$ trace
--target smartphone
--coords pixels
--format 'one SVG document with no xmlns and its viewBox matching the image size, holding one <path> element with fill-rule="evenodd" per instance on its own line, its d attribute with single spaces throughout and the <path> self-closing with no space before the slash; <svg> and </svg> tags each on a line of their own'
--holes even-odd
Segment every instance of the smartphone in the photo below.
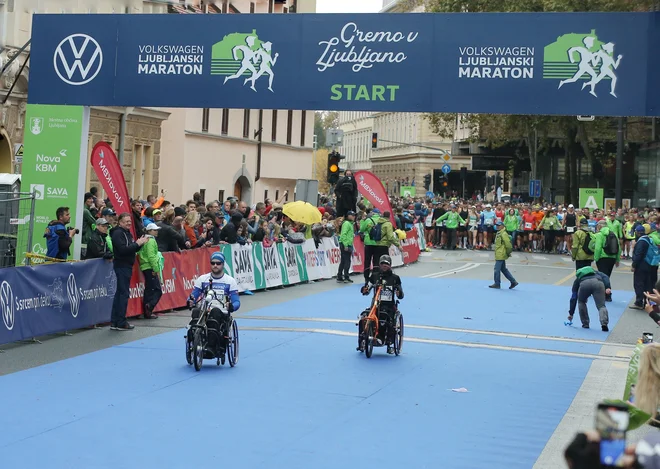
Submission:
<svg viewBox="0 0 660 469">
<path fill-rule="evenodd" d="M 623 467 L 622 462 L 624 456 L 626 443 L 626 434 L 629 423 L 629 413 L 627 407 L 621 405 L 600 403 L 597 407 L 595 423 L 595 427 L 600 436 L 600 465 L 605 468 L 614 467 Z"/>
</svg>

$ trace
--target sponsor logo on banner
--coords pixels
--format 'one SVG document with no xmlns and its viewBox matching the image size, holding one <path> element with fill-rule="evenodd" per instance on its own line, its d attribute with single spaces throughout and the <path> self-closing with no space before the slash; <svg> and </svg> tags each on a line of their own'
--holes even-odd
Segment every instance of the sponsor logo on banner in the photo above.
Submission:
<svg viewBox="0 0 660 469">
<path fill-rule="evenodd" d="M 30 119 L 30 132 L 34 135 L 38 135 L 43 131 L 44 119 L 41 117 L 34 117 Z"/>
<path fill-rule="evenodd" d="M 282 275 L 282 271 L 280 265 L 279 256 L 275 245 L 267 248 L 263 248 L 263 265 L 265 273 L 266 284 L 267 288 L 281 285 L 283 284 Z"/>
<path fill-rule="evenodd" d="M 615 44 L 611 42 L 604 42 L 599 39 L 594 29 L 589 34 L 577 33 L 562 34 L 555 42 L 544 47 L 543 78 L 548 79 L 559 80 L 558 89 L 567 84 L 581 82 L 581 90 L 588 89 L 590 94 L 597 98 L 596 86 L 605 79 L 610 85 L 610 95 L 616 98 L 615 90 L 617 82 L 617 76 L 615 71 L 620 65 L 623 55 L 619 54 L 615 56 Z"/>
<path fill-rule="evenodd" d="M 30 184 L 30 191 L 31 193 L 35 193 L 35 199 L 38 200 L 44 200 L 45 188 L 44 184 Z"/>
<path fill-rule="evenodd" d="M 86 84 L 92 81 L 100 73 L 103 63 L 103 53 L 99 43 L 89 35 L 77 33 L 69 36 L 62 40 L 56 48 L 53 59 L 55 71 L 59 78 L 69 85 L 78 86 Z"/>
<path fill-rule="evenodd" d="M 522 45 L 509 47 L 499 46 L 459 46 L 458 73 L 459 78 L 492 79 L 534 79 L 535 48 Z"/>
<path fill-rule="evenodd" d="M 264 254 L 264 248 L 262 243 L 253 243 L 252 247 L 252 251 L 254 262 L 254 287 L 256 290 L 263 289 L 267 287 L 266 282 L 264 264 L 263 256 Z"/>
<path fill-rule="evenodd" d="M 80 306 L 81 298 L 78 291 L 75 275 L 72 272 L 69 276 L 67 283 L 67 294 L 69 301 L 71 309 L 71 313 L 74 318 L 78 316 Z"/>
<path fill-rule="evenodd" d="M 233 276 L 239 285 L 240 286 L 248 290 L 253 289 L 255 284 L 252 251 L 252 247 L 249 245 L 244 246 L 232 245 L 232 251 L 233 261 L 232 265 L 233 269 Z"/>
<path fill-rule="evenodd" d="M 4 280 L 0 286 L 0 306 L 2 310 L 3 321 L 5 326 L 8 330 L 12 330 L 15 322 L 14 299 L 13 291 L 10 284 Z"/>
<path fill-rule="evenodd" d="M 238 79 L 244 87 L 250 82 L 250 88 L 256 92 L 256 82 L 262 77 L 268 77 L 268 89 L 272 92 L 273 81 L 275 75 L 273 69 L 276 65 L 279 54 L 272 51 L 273 46 L 272 42 L 260 40 L 255 29 L 250 33 L 231 33 L 212 46 L 211 75 L 225 76 L 223 85 L 229 81 Z"/>
<path fill-rule="evenodd" d="M 203 71 L 204 51 L 204 47 L 197 45 L 138 45 L 138 74 L 157 75 L 202 75 Z"/>
</svg>

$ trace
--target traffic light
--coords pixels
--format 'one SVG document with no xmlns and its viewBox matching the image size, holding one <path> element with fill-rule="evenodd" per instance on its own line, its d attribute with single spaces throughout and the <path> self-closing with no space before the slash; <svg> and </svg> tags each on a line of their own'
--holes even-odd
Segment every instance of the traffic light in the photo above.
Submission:
<svg viewBox="0 0 660 469">
<path fill-rule="evenodd" d="M 374 132 L 373 134 L 372 132 L 372 149 L 377 149 L 378 141 L 378 133 Z"/>
<path fill-rule="evenodd" d="M 426 174 L 424 177 L 424 186 L 427 191 L 430 189 L 431 182 L 432 176 L 431 174 Z"/>
<path fill-rule="evenodd" d="M 341 160 L 346 157 L 341 155 L 338 152 L 334 151 L 328 155 L 327 182 L 331 184 L 335 184 L 338 182 L 341 169 L 339 166 Z"/>
<path fill-rule="evenodd" d="M 448 186 L 448 180 L 446 176 L 443 176 L 441 180 L 441 184 L 443 188 L 447 188 Z"/>
<path fill-rule="evenodd" d="M 467 177 L 467 167 L 461 167 L 460 170 L 460 174 L 461 180 L 465 181 Z"/>
</svg>

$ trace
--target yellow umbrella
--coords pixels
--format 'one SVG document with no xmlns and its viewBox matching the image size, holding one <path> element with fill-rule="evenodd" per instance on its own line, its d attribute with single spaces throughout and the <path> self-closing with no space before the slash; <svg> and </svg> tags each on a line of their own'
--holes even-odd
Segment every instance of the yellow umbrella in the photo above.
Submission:
<svg viewBox="0 0 660 469">
<path fill-rule="evenodd" d="M 322 220 L 322 216 L 318 208 L 304 201 L 297 201 L 288 203 L 283 206 L 283 214 L 290 218 L 293 221 L 307 225 L 311 225 L 315 223 L 320 223 Z"/>
</svg>

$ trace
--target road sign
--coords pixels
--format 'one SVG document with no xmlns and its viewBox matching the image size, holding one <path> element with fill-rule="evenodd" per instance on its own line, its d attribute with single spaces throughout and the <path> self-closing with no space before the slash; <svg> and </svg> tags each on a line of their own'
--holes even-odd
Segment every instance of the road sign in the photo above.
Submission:
<svg viewBox="0 0 660 469">
<path fill-rule="evenodd" d="M 441 171 L 446 175 L 449 174 L 451 170 L 451 166 L 449 164 L 445 164 L 441 167 Z"/>
<path fill-rule="evenodd" d="M 20 164 L 21 162 L 22 164 L 24 151 L 23 144 L 15 144 L 14 147 L 15 163 Z"/>
<path fill-rule="evenodd" d="M 342 146 L 344 133 L 342 129 L 326 129 L 326 144 L 330 146 Z"/>
<path fill-rule="evenodd" d="M 532 197 L 537 198 L 541 197 L 541 181 L 539 180 L 530 180 L 529 187 L 529 196 Z"/>
<path fill-rule="evenodd" d="M 428 191 L 426 194 L 427 199 L 428 198 L 430 198 L 434 197 L 434 193 L 432 191 Z"/>
<path fill-rule="evenodd" d="M 586 122 L 590 122 L 595 120 L 595 116 L 591 115 L 580 115 L 576 117 L 578 121 Z"/>
<path fill-rule="evenodd" d="M 587 208 L 591 210 L 604 208 L 604 190 L 600 188 L 579 188 L 579 208 Z"/>
</svg>

